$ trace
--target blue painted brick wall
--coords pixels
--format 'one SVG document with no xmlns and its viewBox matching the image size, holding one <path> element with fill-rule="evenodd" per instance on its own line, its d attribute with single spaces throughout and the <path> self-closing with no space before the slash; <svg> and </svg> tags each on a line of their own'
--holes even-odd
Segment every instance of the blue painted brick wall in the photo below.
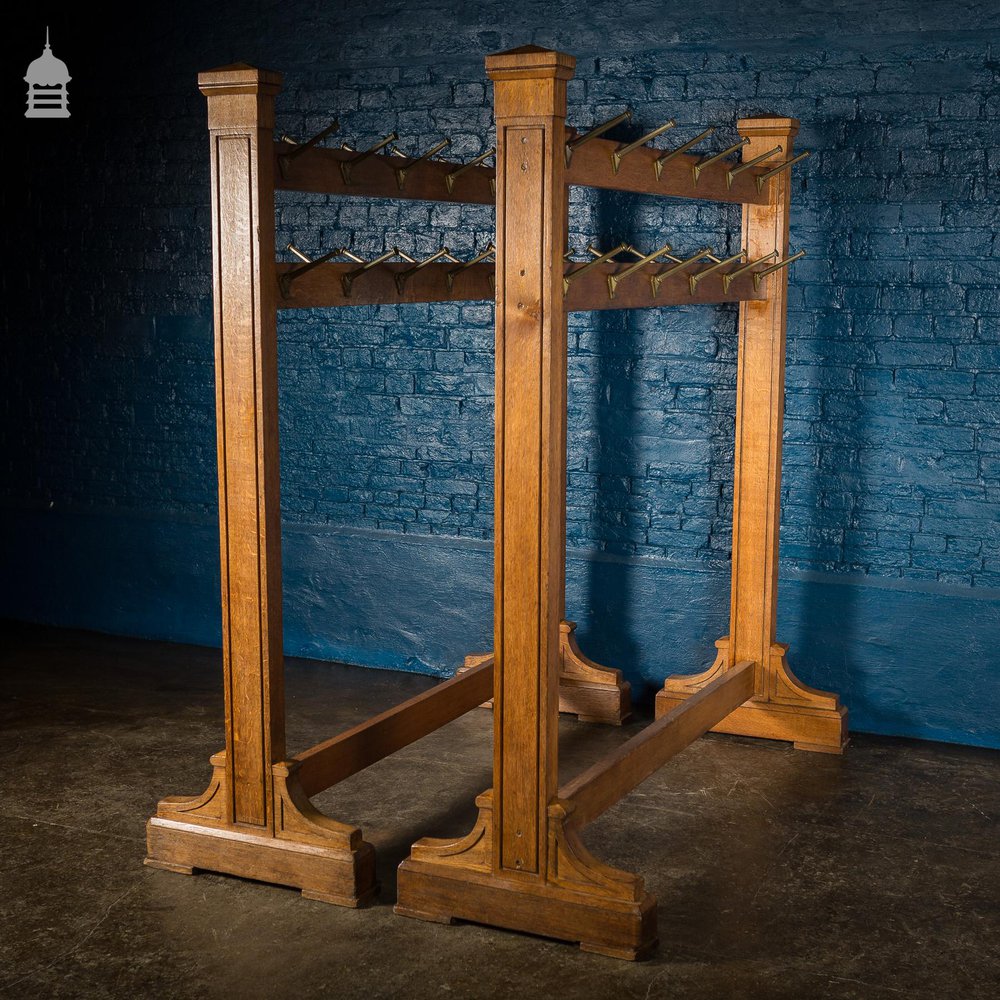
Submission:
<svg viewBox="0 0 1000 1000">
<path fill-rule="evenodd" d="M 204 101 L 194 87 L 194 71 L 240 58 L 284 71 L 277 131 L 305 138 L 339 115 L 343 135 L 362 147 L 394 129 L 408 153 L 451 135 L 453 156 L 469 159 L 492 145 L 491 96 L 481 65 L 486 52 L 530 41 L 577 54 L 568 121 L 582 128 L 631 106 L 634 125 L 614 134 L 629 139 L 671 117 L 678 122 L 666 145 L 717 123 L 716 148 L 731 142 L 736 117 L 771 112 L 802 119 L 798 145 L 814 155 L 794 172 L 792 245 L 809 253 L 790 273 L 781 565 L 787 578 L 829 578 L 990 598 L 969 619 L 996 628 L 1000 582 L 1000 158 L 996 146 L 1000 90 L 1000 27 L 989 5 L 916 3 L 901 11 L 844 1 L 815 12 L 784 1 L 747 10 L 736 29 L 717 3 L 679 12 L 642 3 L 597 11 L 517 0 L 504 6 L 448 3 L 370 4 L 356 15 L 298 1 L 252 19 L 235 8 L 221 17 L 187 4 L 169 16 L 188 30 L 156 41 L 167 14 L 152 16 L 109 75 L 98 52 L 76 51 L 80 94 L 72 124 L 23 141 L 26 196 L 11 204 L 8 238 L 29 232 L 31 254 L 19 252 L 7 274 L 2 503 L 9 509 L 136 515 L 170 523 L 210 523 L 216 511 L 211 332 L 209 200 Z M 279 325 L 282 510 L 286 525 L 317 536 L 332 530 L 489 541 L 492 533 L 493 310 L 490 303 L 452 303 L 283 313 Z M 728 306 L 579 314 L 570 317 L 568 544 L 574 550 L 725 580 L 731 536 L 736 311 Z M 492 239 L 492 211 L 484 207 L 278 194 L 278 240 L 314 253 L 339 244 L 369 256 L 396 244 L 413 255 L 447 246 L 466 257 Z M 580 250 L 589 242 L 739 249 L 739 208 L 573 189 L 570 240 Z M 286 561 L 286 585 L 320 592 L 325 581 Z M 191 635 L 165 611 L 163 634 Z M 584 619 L 601 595 L 588 591 Z"/>
</svg>

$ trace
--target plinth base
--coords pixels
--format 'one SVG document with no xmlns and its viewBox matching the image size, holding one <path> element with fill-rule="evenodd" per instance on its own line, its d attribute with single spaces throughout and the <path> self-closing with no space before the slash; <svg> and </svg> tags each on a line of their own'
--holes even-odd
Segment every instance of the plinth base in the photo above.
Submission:
<svg viewBox="0 0 1000 1000">
<path fill-rule="evenodd" d="M 787 644 L 775 643 L 771 650 L 771 660 L 765 675 L 767 700 L 750 699 L 711 729 L 716 732 L 792 742 L 796 749 L 836 754 L 842 753 L 849 741 L 847 723 L 848 712 L 836 695 L 811 688 L 797 679 L 787 664 Z M 667 679 L 663 689 L 656 696 L 655 715 L 660 718 L 728 669 L 729 645 L 728 636 L 716 641 L 717 657 L 710 669 L 698 675 L 676 675 Z"/>
<path fill-rule="evenodd" d="M 626 960 L 637 960 L 645 956 L 656 947 L 656 900 L 647 893 L 640 902 L 597 901 L 548 884 L 529 890 L 521 880 L 506 883 L 496 875 L 465 870 L 444 873 L 439 866 L 427 866 L 408 858 L 398 868 L 398 901 L 393 911 L 400 915 L 444 923 L 461 920 L 510 929 L 578 943 L 582 950 Z"/>
<path fill-rule="evenodd" d="M 304 897 L 350 907 L 360 907 L 371 901 L 377 893 L 374 849 L 364 841 L 357 849 L 344 851 L 288 841 L 235 829 L 206 827 L 153 817 L 147 823 L 147 856 L 144 863 L 149 866 L 183 874 L 192 874 L 197 871 L 217 872 L 301 889 Z"/>
</svg>

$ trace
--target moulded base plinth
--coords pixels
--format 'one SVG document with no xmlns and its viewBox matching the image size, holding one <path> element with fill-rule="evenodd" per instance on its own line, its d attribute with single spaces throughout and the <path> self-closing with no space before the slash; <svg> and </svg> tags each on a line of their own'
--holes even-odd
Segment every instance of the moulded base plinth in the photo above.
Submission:
<svg viewBox="0 0 1000 1000">
<path fill-rule="evenodd" d="M 197 871 L 218 872 L 298 888 L 305 897 L 350 907 L 363 906 L 374 898 L 378 889 L 375 879 L 374 849 L 364 841 L 356 849 L 342 850 L 289 841 L 228 827 L 210 827 L 154 817 L 147 822 L 147 865 L 182 874 L 192 874 Z"/>
<path fill-rule="evenodd" d="M 657 942 L 655 898 L 645 893 L 638 903 L 589 897 L 546 882 L 530 885 L 523 881 L 506 880 L 495 874 L 426 864 L 410 858 L 401 863 L 398 872 L 398 901 L 394 909 L 397 914 L 444 923 L 461 920 L 545 936 L 578 943 L 583 950 L 621 959 L 636 960 L 644 957 L 655 948 Z"/>
</svg>

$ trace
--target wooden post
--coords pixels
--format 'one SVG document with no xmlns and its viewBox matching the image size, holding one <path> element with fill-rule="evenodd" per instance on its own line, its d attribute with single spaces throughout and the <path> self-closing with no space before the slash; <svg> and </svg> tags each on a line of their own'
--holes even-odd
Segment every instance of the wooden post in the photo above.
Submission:
<svg viewBox="0 0 1000 1000">
<path fill-rule="evenodd" d="M 788 268 L 769 275 L 767 299 L 741 302 L 739 324 L 730 635 L 716 642 L 718 652 L 712 667 L 703 674 L 670 676 L 657 697 L 657 716 L 662 715 L 739 661 L 755 663 L 754 697 L 714 728 L 718 731 L 794 741 L 796 748 L 840 753 L 846 742 L 846 712 L 835 695 L 810 689 L 795 678 L 786 661 L 787 646 L 776 642 L 781 462 L 783 420 Z M 789 256 L 789 218 L 792 172 L 784 171 L 768 180 L 768 203 L 743 205 L 743 247 L 752 261 L 776 252 L 781 260 Z M 779 145 L 782 150 L 762 167 L 790 158 L 799 123 L 793 118 L 745 118 L 736 123 L 740 134 L 751 140 L 744 150 L 744 160 L 752 159 Z"/>
<path fill-rule="evenodd" d="M 538 859 L 544 855 L 546 809 L 557 788 L 557 663 L 562 602 L 562 521 L 565 502 L 566 450 L 565 434 L 567 325 L 562 305 L 562 259 L 565 243 L 563 128 L 566 108 L 565 81 L 572 73 L 572 60 L 549 53 L 519 51 L 487 60 L 488 73 L 495 82 L 498 164 L 502 169 L 497 183 L 496 430 L 495 622 L 494 829 L 499 868 L 545 876 Z"/>
<path fill-rule="evenodd" d="M 213 208 L 213 268 L 220 531 L 226 721 L 227 820 L 273 832 L 274 813 L 270 766 L 285 757 L 277 411 L 277 354 L 273 272 L 274 223 L 272 134 L 275 95 L 280 88 L 280 77 L 257 69 L 200 74 L 199 87 L 208 100 Z"/>
<path fill-rule="evenodd" d="M 199 74 L 199 87 L 208 100 L 211 159 L 217 415 L 226 749 L 213 758 L 215 773 L 207 792 L 195 799 L 164 799 L 148 825 L 148 864 L 182 872 L 202 868 L 298 886 L 307 894 L 355 905 L 374 891 L 372 852 L 356 830 L 319 816 L 296 787 L 285 760 L 281 595 L 273 149 L 274 99 L 282 84 L 280 75 L 241 64 Z M 308 853 L 291 841 L 314 845 Z"/>
<path fill-rule="evenodd" d="M 399 869 L 397 913 L 439 920 L 458 917 L 577 940 L 592 949 L 632 958 L 655 938 L 655 909 L 637 877 L 608 869 L 590 857 L 565 827 L 566 806 L 557 799 L 558 660 L 563 593 L 565 475 L 566 329 L 562 282 L 565 242 L 565 136 L 566 86 L 575 62 L 570 56 L 529 46 L 487 58 L 487 72 L 494 82 L 497 132 L 496 487 L 495 574 L 494 789 L 479 798 L 480 818 L 472 834 L 458 842 L 420 841 Z"/>
</svg>

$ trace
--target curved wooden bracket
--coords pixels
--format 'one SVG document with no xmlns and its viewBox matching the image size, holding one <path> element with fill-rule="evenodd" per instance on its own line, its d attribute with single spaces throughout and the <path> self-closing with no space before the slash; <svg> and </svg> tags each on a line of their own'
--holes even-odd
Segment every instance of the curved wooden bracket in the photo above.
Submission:
<svg viewBox="0 0 1000 1000">
<path fill-rule="evenodd" d="M 797 749 L 840 754 L 848 743 L 847 711 L 835 694 L 814 689 L 798 679 L 788 664 L 788 644 L 772 643 L 768 665 L 764 671 L 764 696 L 755 695 L 718 724 L 711 731 L 791 741 Z M 732 667 L 730 641 L 728 635 L 716 641 L 717 654 L 712 666 L 700 674 L 669 676 L 655 699 L 657 718 L 674 708 Z"/>
<path fill-rule="evenodd" d="M 558 677 L 559 709 L 561 713 L 577 715 L 579 721 L 616 725 L 621 725 L 632 716 L 630 683 L 624 679 L 620 670 L 601 665 L 590 659 L 580 650 L 575 633 L 578 624 L 572 621 L 562 620 L 559 627 L 559 666 Z M 493 658 L 493 652 L 466 655 L 461 673 Z M 481 706 L 488 708 L 493 705 L 490 701 Z"/>
<path fill-rule="evenodd" d="M 226 755 L 223 751 L 212 756 L 213 774 L 206 791 L 197 797 L 167 797 L 158 804 L 156 815 L 147 822 L 147 866 L 188 874 L 201 870 L 224 873 L 299 888 L 306 897 L 356 908 L 369 902 L 377 892 L 374 848 L 362 839 L 361 830 L 323 816 L 306 797 L 297 779 L 297 763 L 279 763 L 271 766 L 275 808 L 272 830 L 233 822 L 227 813 Z"/>
<path fill-rule="evenodd" d="M 471 831 L 461 838 L 425 838 L 414 844 L 409 857 L 399 866 L 397 914 L 442 923 L 464 920 L 507 927 L 580 943 L 581 950 L 632 960 L 647 954 L 656 944 L 656 900 L 644 891 L 642 877 L 613 868 L 597 860 L 583 844 L 573 821 L 573 805 L 557 799 L 548 806 L 548 866 L 542 878 L 511 872 L 500 873 L 493 868 L 493 793 L 490 789 L 476 798 L 479 814 Z"/>
<path fill-rule="evenodd" d="M 196 822 L 203 825 L 223 825 L 226 821 L 225 807 L 226 795 L 226 756 L 223 750 L 211 756 L 210 760 L 213 770 L 211 778 L 205 791 L 198 796 L 168 796 L 158 802 L 155 816 L 161 818 L 184 822 Z"/>
</svg>

